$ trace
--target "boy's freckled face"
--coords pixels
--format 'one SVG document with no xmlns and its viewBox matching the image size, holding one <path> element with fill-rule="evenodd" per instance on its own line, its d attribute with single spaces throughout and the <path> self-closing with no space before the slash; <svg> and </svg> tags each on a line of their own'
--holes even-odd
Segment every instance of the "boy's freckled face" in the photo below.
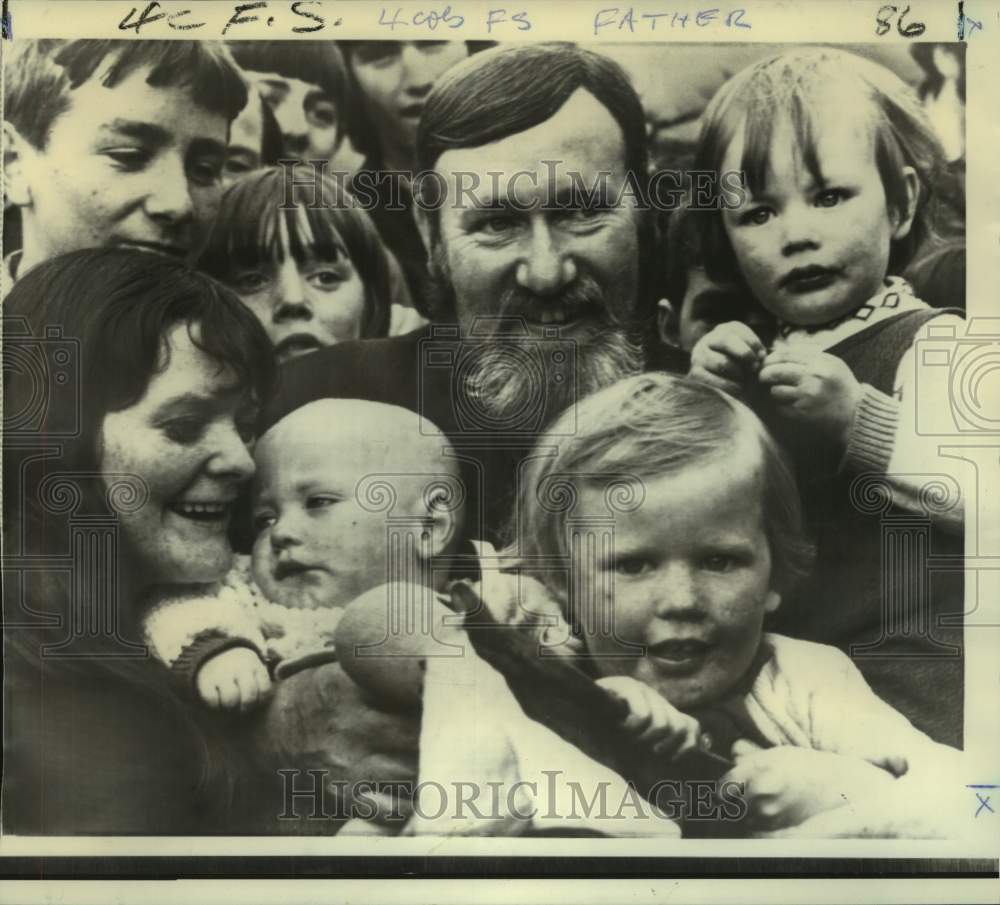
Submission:
<svg viewBox="0 0 1000 905">
<path fill-rule="evenodd" d="M 760 303 L 782 321 L 801 326 L 821 325 L 853 312 L 879 290 L 887 273 L 891 242 L 908 234 L 911 219 L 898 217 L 888 210 L 885 189 L 875 161 L 874 136 L 858 119 L 856 109 L 839 112 L 832 106 L 816 135 L 816 153 L 822 182 L 818 184 L 805 164 L 790 125 L 777 128 L 772 141 L 765 189 L 757 196 L 750 194 L 742 207 L 723 212 L 723 222 L 745 280 Z M 738 137 L 728 148 L 721 167 L 726 171 L 742 169 L 743 139 Z"/>
<path fill-rule="evenodd" d="M 28 149 L 23 166 L 31 196 L 29 209 L 34 226 L 26 226 L 26 253 L 35 261 L 80 248 L 135 243 L 178 255 L 197 251 L 218 209 L 228 129 L 226 117 L 199 107 L 186 86 L 151 86 L 146 83 L 150 67 L 138 68 L 112 87 L 102 85 L 107 65 L 84 84 L 68 93 L 68 109 L 54 120 L 44 149 Z"/>
<path fill-rule="evenodd" d="M 650 685 L 678 708 L 690 708 L 711 703 L 726 695 L 748 671 L 760 642 L 764 615 L 778 606 L 779 597 L 771 588 L 771 557 L 763 519 L 763 480 L 756 438 L 750 438 L 724 457 L 644 482 L 645 499 L 638 511 L 616 515 L 613 553 L 596 560 L 596 612 L 585 609 L 578 619 L 598 672 L 604 675 L 629 675 Z M 587 487 L 580 492 L 578 511 L 582 517 L 606 514 L 603 488 Z M 619 656 L 623 643 L 646 646 L 646 656 L 628 658 Z M 600 621 L 613 613 L 614 635 L 601 629 Z"/>
</svg>

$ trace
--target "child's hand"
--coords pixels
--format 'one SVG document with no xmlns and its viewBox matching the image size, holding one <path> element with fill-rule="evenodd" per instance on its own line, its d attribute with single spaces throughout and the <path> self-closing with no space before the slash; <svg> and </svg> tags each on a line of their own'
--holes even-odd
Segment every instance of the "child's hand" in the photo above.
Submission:
<svg viewBox="0 0 1000 905">
<path fill-rule="evenodd" d="M 731 751 L 736 765 L 720 781 L 742 783 L 749 810 L 747 819 L 754 829 L 769 831 L 795 826 L 815 815 L 849 803 L 862 801 L 896 781 L 894 775 L 860 758 L 828 752 L 789 746 L 761 749 L 745 741 L 737 741 Z"/>
<path fill-rule="evenodd" d="M 246 647 L 229 648 L 209 659 L 198 671 L 196 678 L 197 695 L 205 705 L 212 708 L 246 711 L 253 707 L 267 696 L 271 689 L 271 681 L 266 668 L 255 651 Z"/>
<path fill-rule="evenodd" d="M 655 754 L 675 757 L 687 750 L 698 747 L 700 728 L 698 721 L 674 708 L 666 699 L 645 683 L 625 676 L 615 676 L 597 679 L 597 684 L 628 702 L 630 712 L 624 724 L 625 730 L 636 737 L 637 741 L 652 745 Z"/>
<path fill-rule="evenodd" d="M 862 387 L 845 362 L 831 354 L 813 350 L 792 350 L 782 349 L 768 355 L 759 374 L 760 383 L 770 387 L 771 397 L 777 402 L 782 413 L 793 420 L 813 425 L 835 440 L 846 446 L 854 415 L 863 393 Z"/>
<path fill-rule="evenodd" d="M 762 342 L 747 324 L 735 321 L 722 324 L 714 328 L 697 342 L 691 352 L 691 365 L 689 373 L 692 377 L 726 392 L 737 398 L 742 397 L 745 384 L 759 369 L 766 355 L 766 350 Z"/>
</svg>

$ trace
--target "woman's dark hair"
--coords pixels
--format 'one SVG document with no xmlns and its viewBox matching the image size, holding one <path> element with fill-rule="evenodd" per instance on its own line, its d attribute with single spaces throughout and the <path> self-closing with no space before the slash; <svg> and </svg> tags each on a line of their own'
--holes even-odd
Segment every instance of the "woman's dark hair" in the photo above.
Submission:
<svg viewBox="0 0 1000 905">
<path fill-rule="evenodd" d="M 72 252 L 35 266 L 14 285 L 4 304 L 3 538 L 6 561 L 3 573 L 4 651 L 5 677 L 17 676 L 16 694 L 25 695 L 47 683 L 54 689 L 80 687 L 85 697 L 95 688 L 121 688 L 126 700 L 147 701 L 152 713 L 172 714 L 185 735 L 177 741 L 193 753 L 192 773 L 200 777 L 197 804 L 209 820 L 230 820 L 233 788 L 243 764 L 212 725 L 183 697 L 161 662 L 141 654 L 140 601 L 125 599 L 114 576 L 123 574 L 105 538 L 114 530 L 114 510 L 128 501 L 126 484 L 103 487 L 98 447 L 104 416 L 130 406 L 143 396 L 152 377 L 165 366 L 165 337 L 175 325 L 187 324 L 192 341 L 222 367 L 231 368 L 243 386 L 263 403 L 271 392 L 276 370 L 273 349 L 260 323 L 232 292 L 177 260 L 138 250 L 106 248 Z M 102 559 L 95 560 L 96 550 L 69 550 L 73 519 L 105 537 Z M 83 630 L 86 654 L 49 655 Z M 23 763 L 19 766 L 24 775 L 61 769 Z M 71 568 L 36 565 L 68 560 Z M 99 750 L 101 726 L 95 726 L 94 746 Z M 101 620 L 110 611 L 116 625 Z M 88 563 L 94 580 L 85 582 Z"/>
<path fill-rule="evenodd" d="M 292 169 L 275 167 L 244 175 L 226 189 L 199 265 L 204 271 L 225 283 L 230 282 L 239 270 L 253 268 L 264 262 L 281 262 L 285 254 L 279 224 L 283 218 L 288 234 L 291 255 L 300 263 L 309 251 L 323 259 L 334 261 L 345 252 L 364 286 L 365 306 L 360 336 L 364 338 L 385 337 L 388 332 L 390 320 L 389 259 L 381 239 L 371 219 L 340 182 L 325 174 L 305 184 L 292 180 Z"/>
<path fill-rule="evenodd" d="M 140 401 L 153 375 L 164 367 L 165 336 L 176 325 L 199 326 L 191 341 L 222 367 L 230 367 L 242 385 L 263 404 L 272 391 L 277 369 L 269 338 L 255 317 L 229 289 L 175 259 L 139 250 L 104 248 L 72 252 L 49 260 L 29 270 L 13 287 L 4 304 L 4 526 L 5 555 L 47 556 L 66 545 L 66 522 L 43 501 L 43 482 L 55 471 L 66 474 L 78 497 L 77 514 L 107 515 L 111 504 L 100 483 L 99 438 L 105 416 Z M 47 598 L 38 610 L 48 612 L 64 603 L 69 590 L 45 581 Z M 11 636 L 37 658 L 41 644 L 51 640 L 20 629 Z"/>
</svg>

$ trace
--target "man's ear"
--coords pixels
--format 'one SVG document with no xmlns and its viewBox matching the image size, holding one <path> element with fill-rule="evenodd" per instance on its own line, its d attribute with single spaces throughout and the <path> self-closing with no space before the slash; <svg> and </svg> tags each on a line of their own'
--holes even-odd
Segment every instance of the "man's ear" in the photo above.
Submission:
<svg viewBox="0 0 1000 905">
<path fill-rule="evenodd" d="M 677 316 L 677 312 L 675 312 L 672 304 L 667 298 L 661 298 L 657 305 L 657 321 L 659 337 L 663 343 L 669 344 L 673 344 L 675 340 L 675 333 L 674 326 Z"/>
<path fill-rule="evenodd" d="M 30 206 L 32 201 L 26 165 L 27 160 L 35 150 L 20 134 L 16 127 L 8 121 L 3 122 L 3 165 L 5 177 L 4 184 L 4 192 L 6 203 L 21 207 Z"/>
<path fill-rule="evenodd" d="M 764 609 L 765 613 L 771 613 L 777 610 L 781 602 L 781 595 L 772 589 L 768 591 L 765 600 Z"/>
<path fill-rule="evenodd" d="M 915 216 L 919 194 L 919 180 L 914 167 L 905 166 L 902 171 L 906 189 L 906 209 L 896 211 L 892 214 L 893 226 L 892 238 L 896 240 L 904 238 L 909 234 Z"/>
</svg>

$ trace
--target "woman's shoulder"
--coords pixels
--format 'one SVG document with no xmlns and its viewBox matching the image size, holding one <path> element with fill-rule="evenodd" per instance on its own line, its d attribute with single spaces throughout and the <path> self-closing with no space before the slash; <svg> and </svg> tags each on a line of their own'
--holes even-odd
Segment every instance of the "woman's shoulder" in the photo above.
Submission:
<svg viewBox="0 0 1000 905">
<path fill-rule="evenodd" d="M 3 812 L 4 831 L 29 834 L 128 833 L 170 834 L 196 831 L 202 821 L 200 788 L 204 761 L 202 743 L 196 729 L 167 697 L 98 674 L 69 676 L 23 676 L 9 684 L 5 694 L 5 774 Z"/>
</svg>

